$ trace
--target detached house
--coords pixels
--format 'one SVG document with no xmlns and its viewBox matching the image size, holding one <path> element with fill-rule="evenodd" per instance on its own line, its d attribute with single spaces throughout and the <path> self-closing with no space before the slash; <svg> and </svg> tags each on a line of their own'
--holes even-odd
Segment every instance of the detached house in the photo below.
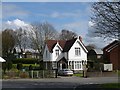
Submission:
<svg viewBox="0 0 120 90">
<path fill-rule="evenodd" d="M 82 40 L 81 37 L 77 37 L 79 38 L 74 38 L 70 40 L 66 41 L 62 40 L 47 40 L 46 43 L 43 56 L 43 61 L 46 69 L 57 69 L 62 70 L 60 69 L 68 68 L 75 71 L 78 70 L 83 70 L 83 69 L 82 65 L 85 64 L 87 64 L 87 52 L 88 52 L 83 43 L 82 44 Z"/>
<path fill-rule="evenodd" d="M 113 64 L 113 68 L 114 70 L 118 70 L 119 69 L 120 71 L 120 41 L 116 40 L 114 41 L 105 47 L 103 49 L 104 58 L 109 61 L 109 62 Z"/>
</svg>

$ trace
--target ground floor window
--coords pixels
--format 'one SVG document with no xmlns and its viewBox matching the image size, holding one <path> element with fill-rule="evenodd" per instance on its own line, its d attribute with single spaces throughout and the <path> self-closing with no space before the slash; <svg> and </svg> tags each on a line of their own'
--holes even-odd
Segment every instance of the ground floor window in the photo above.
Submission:
<svg viewBox="0 0 120 90">
<path fill-rule="evenodd" d="M 87 61 L 83 60 L 79 61 L 69 61 L 68 64 L 68 68 L 70 69 L 72 69 L 75 70 L 73 69 L 78 70 L 82 70 L 83 66 L 81 65 L 86 64 L 87 64 Z"/>
<path fill-rule="evenodd" d="M 55 69 L 57 68 L 57 62 L 52 62 L 52 68 Z"/>
<path fill-rule="evenodd" d="M 80 61 L 69 61 L 69 68 L 72 69 L 79 69 L 77 70 L 82 69 L 82 62 Z"/>
<path fill-rule="evenodd" d="M 75 69 L 81 69 L 81 61 L 75 61 Z"/>
</svg>

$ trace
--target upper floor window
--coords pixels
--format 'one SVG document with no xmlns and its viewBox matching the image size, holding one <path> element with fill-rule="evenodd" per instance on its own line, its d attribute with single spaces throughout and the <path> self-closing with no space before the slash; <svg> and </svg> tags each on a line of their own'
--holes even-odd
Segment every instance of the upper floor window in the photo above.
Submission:
<svg viewBox="0 0 120 90">
<path fill-rule="evenodd" d="M 75 55 L 78 56 L 82 53 L 80 53 L 80 48 L 75 48 Z"/>
<path fill-rule="evenodd" d="M 56 52 L 56 56 L 59 56 L 59 50 L 57 49 L 54 51 Z"/>
</svg>

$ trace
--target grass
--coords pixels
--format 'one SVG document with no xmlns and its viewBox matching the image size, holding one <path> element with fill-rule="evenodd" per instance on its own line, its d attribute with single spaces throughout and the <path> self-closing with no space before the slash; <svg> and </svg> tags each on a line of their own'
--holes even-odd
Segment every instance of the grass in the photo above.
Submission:
<svg viewBox="0 0 120 90">
<path fill-rule="evenodd" d="M 118 70 L 117 74 L 118 72 L 118 76 L 120 76 L 120 70 Z"/>
<path fill-rule="evenodd" d="M 106 88 L 120 88 L 120 83 L 109 83 L 105 84 L 102 84 L 101 87 Z"/>
<path fill-rule="evenodd" d="M 82 77 L 84 75 L 81 73 L 76 73 L 78 74 L 74 74 L 73 76 Z"/>
</svg>

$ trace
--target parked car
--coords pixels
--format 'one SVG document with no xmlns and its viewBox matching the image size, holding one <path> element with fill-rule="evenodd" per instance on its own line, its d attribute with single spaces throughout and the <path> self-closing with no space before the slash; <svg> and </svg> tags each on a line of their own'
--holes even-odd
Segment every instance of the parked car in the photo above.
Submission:
<svg viewBox="0 0 120 90">
<path fill-rule="evenodd" d="M 58 75 L 61 75 L 70 76 L 68 75 L 72 76 L 73 75 L 73 71 L 72 71 L 69 69 L 63 69 L 58 71 Z"/>
</svg>

